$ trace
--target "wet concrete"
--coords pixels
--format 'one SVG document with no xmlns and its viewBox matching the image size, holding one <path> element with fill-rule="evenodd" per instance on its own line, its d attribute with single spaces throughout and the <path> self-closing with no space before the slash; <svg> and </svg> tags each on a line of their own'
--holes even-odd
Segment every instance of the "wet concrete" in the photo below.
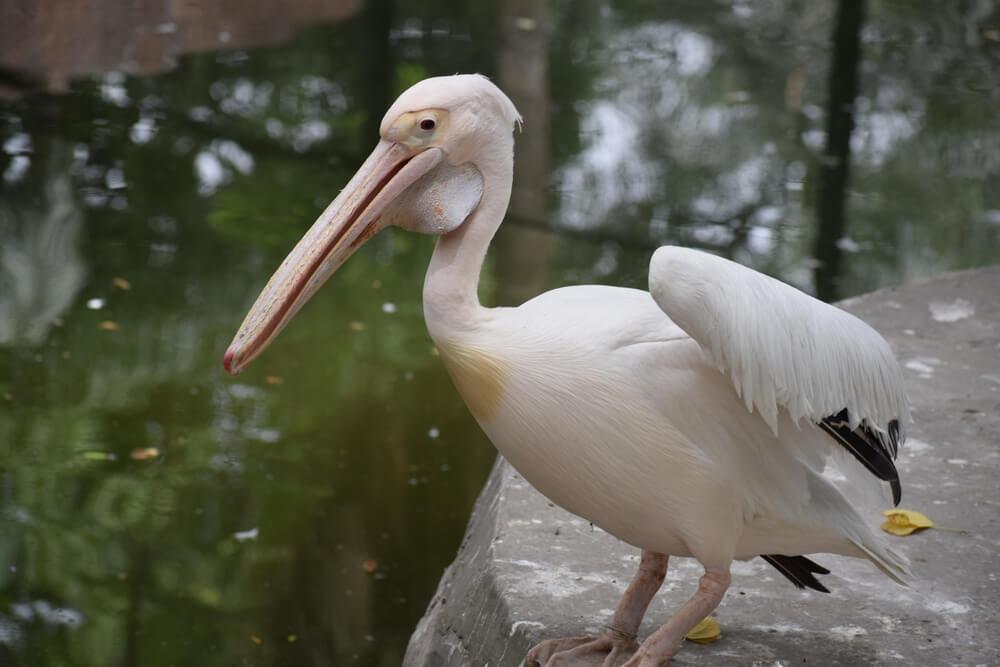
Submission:
<svg viewBox="0 0 1000 667">
<path fill-rule="evenodd" d="M 865 561 L 826 555 L 814 558 L 834 573 L 822 579 L 832 594 L 798 591 L 762 560 L 734 564 L 731 590 L 714 615 L 722 627 L 722 638 L 706 646 L 685 642 L 672 664 L 711 665 L 1000 665 L 1000 490 L 1000 267 L 949 274 L 845 301 L 843 307 L 866 320 L 888 339 L 904 367 L 913 406 L 913 420 L 898 462 L 904 493 L 902 506 L 923 512 L 941 526 L 965 529 L 965 534 L 933 529 L 893 541 L 913 561 L 912 587 L 897 586 Z M 499 461 L 480 497 L 458 556 L 445 574 L 409 645 L 405 665 L 518 666 L 529 648 L 540 639 L 597 632 L 608 619 L 638 563 L 638 551 L 548 502 L 503 461 Z M 701 568 L 691 559 L 672 559 L 666 582 L 652 604 L 639 634 L 644 638 L 694 591 Z"/>
</svg>

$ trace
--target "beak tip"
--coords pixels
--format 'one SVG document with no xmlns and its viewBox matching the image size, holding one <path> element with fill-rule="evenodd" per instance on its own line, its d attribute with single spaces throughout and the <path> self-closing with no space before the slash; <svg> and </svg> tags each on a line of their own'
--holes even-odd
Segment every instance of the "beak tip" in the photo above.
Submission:
<svg viewBox="0 0 1000 667">
<path fill-rule="evenodd" d="M 235 355 L 235 351 L 231 346 L 226 352 L 223 359 L 223 365 L 226 371 L 232 375 L 238 375 L 239 369 L 232 366 L 233 359 Z"/>
</svg>

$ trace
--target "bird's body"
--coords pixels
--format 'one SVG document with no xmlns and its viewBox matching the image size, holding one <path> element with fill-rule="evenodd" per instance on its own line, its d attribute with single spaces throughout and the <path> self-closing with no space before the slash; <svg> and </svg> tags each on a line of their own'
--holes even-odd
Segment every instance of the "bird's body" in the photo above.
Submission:
<svg viewBox="0 0 1000 667">
<path fill-rule="evenodd" d="M 567 287 L 547 292 L 516 308 L 484 308 L 477 298 L 478 277 L 489 244 L 507 209 L 513 172 L 512 128 L 520 117 L 506 96 L 483 77 L 465 75 L 424 80 L 402 94 L 386 114 L 377 149 L 276 272 L 254 305 L 225 357 L 226 368 L 236 373 L 259 354 L 319 287 L 361 243 L 387 224 L 440 235 L 424 283 L 424 312 L 429 331 L 462 398 L 496 447 L 530 483 L 554 502 L 642 550 L 640 569 L 604 632 L 595 637 L 543 641 L 528 658 L 547 665 L 573 664 L 585 654 L 607 655 L 604 665 L 614 665 L 638 648 L 628 665 L 659 665 L 674 655 L 684 634 L 718 604 L 729 585 L 731 561 L 762 556 L 798 586 L 826 590 L 812 575 L 829 573 L 802 554 L 826 552 L 866 558 L 899 582 L 907 565 L 866 522 L 848 498 L 822 473 L 826 464 L 839 461 L 850 485 L 888 481 L 898 502 L 900 485 L 893 461 L 908 409 L 901 372 L 886 342 L 863 322 L 777 281 L 729 261 L 690 249 L 663 247 L 652 255 L 648 291 L 600 286 Z M 662 581 L 670 555 L 696 558 L 706 569 L 695 595 L 640 647 L 635 636 L 646 608 Z"/>
<path fill-rule="evenodd" d="M 665 315 L 646 291 L 591 285 L 551 290 L 516 308 L 484 309 L 482 320 L 459 334 L 433 337 L 463 399 L 498 450 L 533 486 L 556 503 L 636 547 L 678 556 L 693 556 L 703 563 L 753 558 L 758 555 L 825 552 L 864 557 L 856 541 L 872 549 L 881 541 L 822 472 L 835 444 L 814 424 L 796 425 L 784 411 L 780 418 L 777 438 L 760 416 L 747 410 L 728 377 L 719 371 L 699 345 Z"/>
</svg>

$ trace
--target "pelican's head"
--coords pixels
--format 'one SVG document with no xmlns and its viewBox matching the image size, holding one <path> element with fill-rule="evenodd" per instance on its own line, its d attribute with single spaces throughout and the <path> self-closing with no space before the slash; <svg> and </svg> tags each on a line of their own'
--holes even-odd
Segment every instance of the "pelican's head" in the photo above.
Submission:
<svg viewBox="0 0 1000 667">
<path fill-rule="evenodd" d="M 509 98 L 485 77 L 478 75 L 459 75 L 424 79 L 401 94 L 382 119 L 379 144 L 343 190 L 324 211 L 275 272 L 246 317 L 224 357 L 224 366 L 235 375 L 259 355 L 310 297 L 362 243 L 386 226 L 395 225 L 417 232 L 443 234 L 458 228 L 478 206 L 484 190 L 484 173 L 492 172 L 496 163 L 511 159 L 513 126 L 521 119 Z"/>
</svg>

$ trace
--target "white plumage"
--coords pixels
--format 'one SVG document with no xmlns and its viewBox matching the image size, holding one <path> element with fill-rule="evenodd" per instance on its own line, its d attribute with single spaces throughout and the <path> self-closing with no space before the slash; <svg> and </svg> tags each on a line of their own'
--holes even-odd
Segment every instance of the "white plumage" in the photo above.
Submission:
<svg viewBox="0 0 1000 667">
<path fill-rule="evenodd" d="M 649 292 L 601 286 L 570 287 L 549 291 L 516 308 L 483 308 L 475 295 L 483 257 L 509 201 L 512 175 L 512 126 L 520 119 L 507 97 L 483 77 L 468 75 L 425 80 L 401 95 L 382 121 L 382 141 L 352 181 L 287 258 L 245 320 L 225 358 L 226 367 L 236 373 L 263 350 L 297 310 L 364 240 L 389 223 L 423 232 L 441 232 L 423 287 L 427 326 L 463 399 L 494 444 L 528 481 L 555 502 L 644 551 L 640 569 L 604 632 L 595 637 L 545 641 L 533 649 L 528 659 L 553 666 L 596 652 L 613 665 L 638 648 L 628 665 L 661 665 L 675 652 L 683 635 L 717 605 L 728 586 L 731 561 L 762 556 L 797 585 L 826 590 L 813 576 L 827 572 L 802 554 L 828 552 L 866 558 L 898 582 L 906 576 L 906 564 L 822 472 L 825 465 L 840 462 L 856 487 L 879 483 L 864 468 L 890 483 L 897 499 L 900 485 L 892 462 L 908 412 L 901 371 L 885 341 L 861 320 L 766 276 L 707 253 L 676 247 L 659 248 L 650 262 Z M 695 557 L 706 569 L 695 596 L 639 647 L 635 635 L 648 603 L 660 585 L 670 555 Z"/>
<path fill-rule="evenodd" d="M 663 313 L 649 294 L 636 290 L 599 286 L 580 286 L 552 290 L 514 309 L 492 309 L 479 325 L 458 335 L 435 337 L 447 364 L 454 350 L 489 350 L 493 363 L 503 365 L 505 396 L 493 413 L 475 415 L 494 444 L 529 482 L 560 505 L 640 548 L 727 565 L 730 560 L 765 554 L 838 553 L 857 557 L 874 553 L 877 564 L 902 578 L 901 562 L 821 472 L 837 444 L 808 419 L 797 423 L 786 409 L 779 411 L 772 425 L 749 411 L 733 388 L 731 377 L 718 371 L 709 353 Z M 468 393 L 464 370 L 448 366 L 469 404 L 478 402 Z M 680 248 L 669 248 L 712 263 L 715 257 Z M 746 342 L 747 351 L 755 355 L 758 349 Z M 852 317 L 832 307 L 830 314 Z"/>
<path fill-rule="evenodd" d="M 784 283 L 727 260 L 685 248 L 665 247 L 656 250 L 650 264 L 649 288 L 662 310 L 708 351 L 721 371 L 728 373 L 738 394 L 742 396 L 748 409 L 756 408 L 777 436 L 777 412 L 784 408 L 795 422 L 819 420 L 847 408 L 852 429 L 864 421 L 883 432 L 887 423 L 909 414 L 901 370 L 885 340 L 863 321 L 833 306 L 821 302 Z"/>
</svg>

